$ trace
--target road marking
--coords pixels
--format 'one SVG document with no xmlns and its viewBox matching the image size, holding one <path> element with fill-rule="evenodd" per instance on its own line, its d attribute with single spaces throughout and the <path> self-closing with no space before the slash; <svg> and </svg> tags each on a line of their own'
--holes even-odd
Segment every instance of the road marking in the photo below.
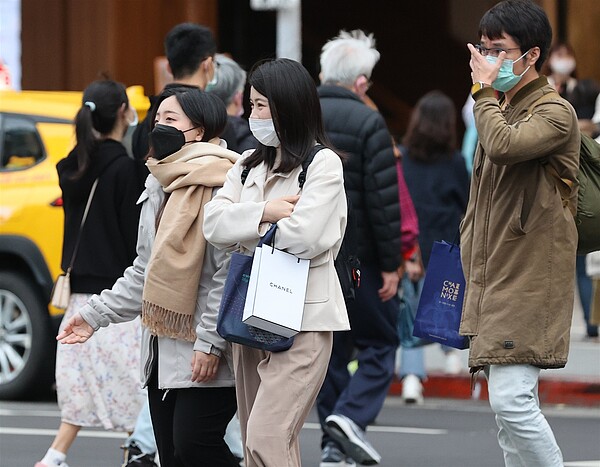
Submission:
<svg viewBox="0 0 600 467">
<path fill-rule="evenodd" d="M 593 460 L 591 461 L 583 461 L 565 462 L 564 465 L 566 467 L 600 467 L 600 460 Z"/>
<path fill-rule="evenodd" d="M 368 432 L 393 433 L 415 434 L 432 435 L 439 435 L 448 434 L 448 430 L 444 429 L 430 429 L 422 428 L 406 427 L 384 426 L 369 426 Z M 305 429 L 316 430 L 321 430 L 320 424 L 316 423 L 305 423 L 304 426 Z"/>
<path fill-rule="evenodd" d="M 0 434 L 9 435 L 18 435 L 41 436 L 54 436 L 57 434 L 57 430 L 53 429 L 40 429 L 28 428 L 6 427 L 0 427 Z M 127 433 L 111 432 L 107 431 L 89 430 L 83 429 L 77 433 L 77 437 L 100 438 L 125 439 L 128 437 Z"/>
<path fill-rule="evenodd" d="M 369 427 L 369 432 L 390 433 L 416 434 L 427 435 L 443 435 L 448 433 L 448 430 L 442 429 L 430 429 L 406 427 L 380 426 Z M 52 429 L 20 428 L 14 427 L 0 427 L 0 434 L 7 435 L 51 436 L 55 436 L 58 430 Z M 83 429 L 78 434 L 78 436 L 92 438 L 100 438 L 123 439 L 127 438 L 127 434 L 125 433 Z M 303 428 L 310 430 L 321 430 L 320 424 L 316 423 L 305 423 Z"/>
<path fill-rule="evenodd" d="M 52 410 L 20 410 L 4 409 L 0 409 L 0 416 L 15 416 L 19 417 L 23 416 L 40 417 L 56 417 L 60 418 L 60 411 Z"/>
</svg>

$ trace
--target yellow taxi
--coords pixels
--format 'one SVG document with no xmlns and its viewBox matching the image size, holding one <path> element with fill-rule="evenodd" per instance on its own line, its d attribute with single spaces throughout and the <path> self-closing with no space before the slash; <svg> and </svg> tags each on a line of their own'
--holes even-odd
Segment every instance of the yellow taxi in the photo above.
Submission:
<svg viewBox="0 0 600 467">
<path fill-rule="evenodd" d="M 55 165 L 68 154 L 75 142 L 73 120 L 81 104 L 82 92 L 32 91 L 2 91 L 0 93 L 0 399 L 27 398 L 48 391 L 53 380 L 56 342 L 55 336 L 63 312 L 48 305 L 55 278 L 61 273 L 60 265 L 63 233 L 63 215 L 61 194 Z M 150 103 L 141 86 L 131 86 L 127 91 L 131 104 L 138 112 L 140 120 L 144 118 Z"/>
</svg>

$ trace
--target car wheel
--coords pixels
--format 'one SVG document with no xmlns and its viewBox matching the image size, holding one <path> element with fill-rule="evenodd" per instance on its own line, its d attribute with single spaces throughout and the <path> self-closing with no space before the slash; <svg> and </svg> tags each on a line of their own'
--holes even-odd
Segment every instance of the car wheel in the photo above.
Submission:
<svg viewBox="0 0 600 467">
<path fill-rule="evenodd" d="M 24 399 L 34 397 L 49 392 L 54 373 L 55 352 L 56 344 L 52 338 L 51 323 L 47 309 L 40 297 L 39 293 L 23 275 L 0 270 L 0 399 Z"/>
</svg>

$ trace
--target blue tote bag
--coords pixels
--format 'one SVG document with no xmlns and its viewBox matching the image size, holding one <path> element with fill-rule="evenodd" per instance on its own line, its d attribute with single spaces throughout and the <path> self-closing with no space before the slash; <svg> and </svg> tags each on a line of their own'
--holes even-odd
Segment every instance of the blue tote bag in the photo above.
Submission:
<svg viewBox="0 0 600 467">
<path fill-rule="evenodd" d="M 288 350 L 293 345 L 293 337 L 287 338 L 243 323 L 242 318 L 251 273 L 253 257 L 234 252 L 231 257 L 230 265 L 221 301 L 217 325 L 217 331 L 219 335 L 228 341 L 272 352 Z M 269 244 L 273 240 L 277 224 L 273 224 L 269 231 L 263 236 L 258 245 Z"/>
<path fill-rule="evenodd" d="M 461 317 L 466 283 L 462 269 L 459 246 L 442 242 L 434 242 L 414 323 L 413 335 L 459 349 L 468 348 L 468 338 L 458 333 Z"/>
</svg>

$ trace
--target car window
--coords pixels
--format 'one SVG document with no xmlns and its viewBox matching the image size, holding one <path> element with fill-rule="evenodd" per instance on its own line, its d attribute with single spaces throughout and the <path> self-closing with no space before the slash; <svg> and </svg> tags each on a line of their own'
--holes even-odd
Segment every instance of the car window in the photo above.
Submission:
<svg viewBox="0 0 600 467">
<path fill-rule="evenodd" d="M 23 117 L 3 114 L 0 120 L 1 126 L 0 143 L 0 170 L 15 170 L 24 169 L 33 166 L 44 157 L 44 153 L 42 144 L 33 120 Z"/>
</svg>

